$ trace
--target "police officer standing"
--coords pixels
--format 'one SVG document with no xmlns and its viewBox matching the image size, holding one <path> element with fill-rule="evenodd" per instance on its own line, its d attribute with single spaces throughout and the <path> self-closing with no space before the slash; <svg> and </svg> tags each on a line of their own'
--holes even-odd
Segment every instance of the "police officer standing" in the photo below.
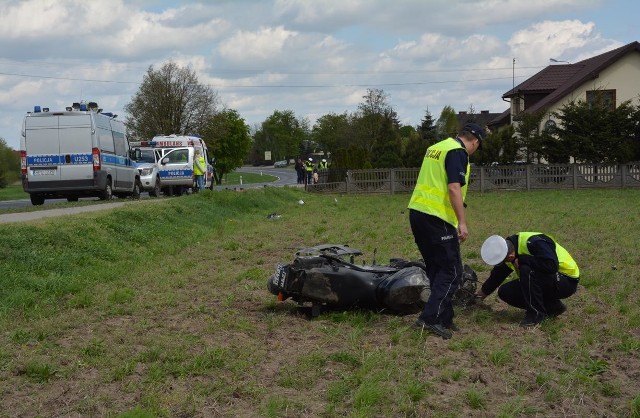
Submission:
<svg viewBox="0 0 640 418">
<path fill-rule="evenodd" d="M 570 254 L 550 236 L 537 232 L 520 232 L 506 238 L 496 235 L 487 238 L 481 247 L 481 257 L 487 264 L 495 266 L 477 294 L 482 300 L 498 288 L 498 297 L 508 304 L 526 311 L 525 317 L 520 323 L 521 327 L 533 327 L 549 317 L 556 317 L 566 311 L 566 306 L 559 300 L 569 297 L 576 292 L 580 274 L 578 266 Z M 515 272 L 518 278 L 501 285 L 510 274 Z"/>
<path fill-rule="evenodd" d="M 200 150 L 196 148 L 194 155 L 194 163 L 193 170 L 196 181 L 196 184 L 199 191 L 204 191 L 205 185 L 204 176 L 206 172 L 206 162 Z"/>
<path fill-rule="evenodd" d="M 312 184 L 312 179 L 314 165 L 313 167 L 313 161 L 312 157 L 309 157 L 308 160 L 305 160 L 306 181 L 306 184 Z"/>
<path fill-rule="evenodd" d="M 466 240 L 468 232 L 464 211 L 464 203 L 470 171 L 469 156 L 479 149 L 485 137 L 485 130 L 475 123 L 466 123 L 456 138 L 448 138 L 437 143 L 428 148 L 423 160 L 416 184 L 408 206 L 410 210 L 409 218 L 414 239 L 425 263 L 427 275 L 430 281 L 431 293 L 415 325 L 422 330 L 427 330 L 445 339 L 451 338 L 453 331 L 458 330 L 453 323 L 453 313 L 452 296 L 459 285 L 463 271 L 460 247 L 460 243 Z"/>
</svg>

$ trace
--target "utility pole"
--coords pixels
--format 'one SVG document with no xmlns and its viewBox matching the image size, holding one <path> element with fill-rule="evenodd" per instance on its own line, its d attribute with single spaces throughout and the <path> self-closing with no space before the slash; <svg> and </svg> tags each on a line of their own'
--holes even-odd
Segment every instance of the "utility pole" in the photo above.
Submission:
<svg viewBox="0 0 640 418">
<path fill-rule="evenodd" d="M 514 56 L 512 64 L 512 94 L 514 93 L 515 85 L 515 65 L 516 59 Z"/>
</svg>

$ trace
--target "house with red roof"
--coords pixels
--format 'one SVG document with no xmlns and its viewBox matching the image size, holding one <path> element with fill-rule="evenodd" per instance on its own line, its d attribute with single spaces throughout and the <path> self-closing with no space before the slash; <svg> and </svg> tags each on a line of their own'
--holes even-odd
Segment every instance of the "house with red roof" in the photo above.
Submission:
<svg viewBox="0 0 640 418">
<path fill-rule="evenodd" d="M 560 110 L 565 104 L 578 100 L 589 102 L 598 100 L 614 109 L 625 101 L 631 101 L 635 106 L 640 105 L 640 43 L 636 41 L 594 57 L 574 63 L 550 65 L 528 79 L 503 94 L 502 99 L 510 101 L 510 108 L 487 124 L 491 127 L 496 127 L 508 121 L 512 124 L 517 123 L 520 113 L 533 113 L 541 111 L 545 114 L 541 123 L 541 129 L 556 123 L 552 116 L 553 112 Z"/>
</svg>

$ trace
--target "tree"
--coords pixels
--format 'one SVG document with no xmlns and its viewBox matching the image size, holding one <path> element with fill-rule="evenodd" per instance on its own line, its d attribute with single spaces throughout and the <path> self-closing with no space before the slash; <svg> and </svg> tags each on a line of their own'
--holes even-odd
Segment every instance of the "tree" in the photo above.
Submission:
<svg viewBox="0 0 640 418">
<path fill-rule="evenodd" d="M 437 136 L 442 139 L 449 137 L 453 137 L 459 132 L 460 128 L 455 110 L 450 106 L 446 105 L 442 110 L 439 118 L 436 125 L 437 129 Z"/>
<path fill-rule="evenodd" d="M 0 137 L 0 188 L 4 188 L 12 182 L 19 179 L 20 167 L 20 161 L 19 157 L 15 151 L 9 147 L 4 139 Z"/>
<path fill-rule="evenodd" d="M 383 119 L 380 131 L 380 138 L 373 144 L 371 161 L 373 168 L 386 168 L 403 167 L 403 164 L 401 156 L 401 144 L 399 131 L 392 120 L 386 118 Z"/>
<path fill-rule="evenodd" d="M 611 109 L 596 102 L 591 104 L 580 100 L 565 104 L 555 115 L 560 121 L 555 131 L 560 139 L 565 142 L 571 154 L 577 161 L 595 164 L 604 163 L 624 163 L 638 159 L 638 126 L 640 122 L 640 111 L 628 101 L 621 104 L 616 109 Z"/>
<path fill-rule="evenodd" d="M 317 119 L 311 131 L 311 137 L 313 141 L 321 146 L 325 153 L 335 153 L 338 149 L 348 147 L 351 141 L 353 129 L 350 117 L 346 113 L 340 114 L 333 113 L 326 114 Z"/>
<path fill-rule="evenodd" d="M 241 118 L 237 111 L 232 109 L 224 109 L 224 110 L 210 117 L 206 124 L 202 130 L 202 136 L 209 150 L 214 159 L 212 163 L 215 169 L 214 176 L 216 184 L 220 184 L 224 175 L 232 171 L 237 168 L 241 167 L 251 148 L 252 144 L 252 139 L 250 135 L 250 129 L 243 118 Z"/>
<path fill-rule="evenodd" d="M 527 163 L 531 163 L 535 158 L 540 159 L 542 150 L 542 136 L 539 127 L 545 112 L 528 113 L 521 113 L 519 116 L 519 121 L 515 128 L 516 136 L 516 141 L 521 149 L 524 151 L 524 158 Z"/>
<path fill-rule="evenodd" d="M 482 149 L 475 153 L 470 157 L 470 161 L 480 165 L 487 165 L 496 162 L 502 164 L 506 164 L 516 160 L 519 149 L 519 144 L 515 141 L 514 136 L 515 129 L 512 125 L 508 125 L 489 133 L 482 144 Z"/>
<path fill-rule="evenodd" d="M 414 129 L 410 132 L 406 132 L 401 129 L 402 134 L 402 138 L 404 142 L 403 153 L 402 151 L 404 166 L 407 167 L 421 167 L 426 151 L 428 147 L 427 140 L 422 137 L 418 126 L 418 130 Z"/>
<path fill-rule="evenodd" d="M 429 110 L 427 110 L 424 117 L 413 133 L 407 135 L 403 134 L 402 136 L 405 141 L 403 152 L 403 159 L 405 167 L 421 167 L 424 157 L 427 148 L 437 142 L 436 129 L 433 118 Z"/>
<path fill-rule="evenodd" d="M 378 162 L 382 161 L 381 157 L 377 155 L 373 155 L 373 149 L 377 148 L 379 153 L 384 148 L 386 153 L 392 152 L 393 147 L 397 144 L 399 125 L 396 112 L 388 102 L 388 97 L 383 90 L 377 89 L 368 89 L 363 102 L 359 104 L 357 113 L 354 120 L 356 144 L 366 150 L 372 163 L 374 168 L 376 167 L 374 160 Z M 401 151 L 399 146 L 395 152 L 399 159 Z M 385 161 L 389 156 L 388 154 Z"/>
<path fill-rule="evenodd" d="M 208 86 L 200 84 L 194 71 L 187 68 L 181 68 L 176 63 L 171 62 L 164 64 L 158 71 L 150 66 L 138 91 L 124 109 L 129 114 L 126 124 L 130 137 L 140 140 L 149 139 L 156 135 L 164 134 L 199 135 L 202 129 L 207 122 L 216 112 L 218 101 L 217 93 Z"/>
<path fill-rule="evenodd" d="M 308 137 L 308 121 L 297 118 L 292 110 L 287 110 L 283 111 L 275 110 L 261 125 L 261 126 L 254 136 L 256 150 L 259 155 L 264 155 L 264 151 L 271 151 L 272 160 L 278 160 L 292 158 L 298 155 L 300 151 L 301 145 Z"/>
<path fill-rule="evenodd" d="M 422 139 L 428 147 L 438 142 L 437 132 L 434 120 L 432 115 L 429 110 L 426 110 L 425 115 L 422 120 L 418 130 Z"/>
</svg>

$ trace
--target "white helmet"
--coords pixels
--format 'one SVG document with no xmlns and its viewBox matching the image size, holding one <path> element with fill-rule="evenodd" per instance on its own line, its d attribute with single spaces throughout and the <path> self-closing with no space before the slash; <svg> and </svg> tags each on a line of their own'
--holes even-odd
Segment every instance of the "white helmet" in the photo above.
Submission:
<svg viewBox="0 0 640 418">
<path fill-rule="evenodd" d="M 313 160 L 310 156 L 308 160 L 310 161 L 314 161 Z"/>
<path fill-rule="evenodd" d="M 508 253 L 508 247 L 505 239 L 498 235 L 492 235 L 486 239 L 482 245 L 481 250 L 481 257 L 485 263 L 491 265 L 495 265 L 499 264 L 504 261 Z"/>
</svg>

